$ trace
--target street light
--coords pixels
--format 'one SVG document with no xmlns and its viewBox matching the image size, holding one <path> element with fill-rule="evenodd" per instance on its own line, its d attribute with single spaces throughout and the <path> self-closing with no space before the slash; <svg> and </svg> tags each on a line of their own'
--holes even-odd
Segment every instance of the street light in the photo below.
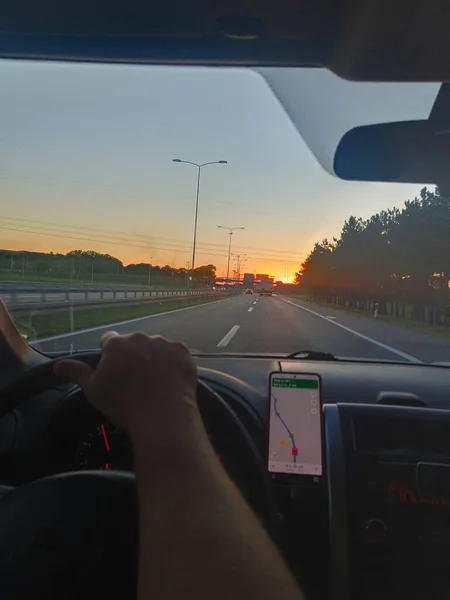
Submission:
<svg viewBox="0 0 450 600">
<path fill-rule="evenodd" d="M 198 173 L 197 178 L 196 201 L 195 209 L 194 230 L 193 241 L 192 260 L 192 264 L 191 268 L 193 273 L 195 266 L 195 259 L 196 241 L 197 229 L 198 209 L 199 197 L 200 179 L 201 169 L 206 166 L 216 164 L 227 164 L 226 160 L 215 161 L 199 164 L 193 162 L 180 159 L 176 158 L 171 160 L 176 163 L 183 163 L 192 165 L 198 168 Z"/>
<path fill-rule="evenodd" d="M 247 261 L 247 255 L 246 253 L 242 254 L 232 253 L 230 254 L 236 258 L 236 266 L 237 278 L 240 282 L 240 276 L 242 264 Z"/>
<path fill-rule="evenodd" d="M 189 276 L 189 269 L 190 265 L 189 261 L 186 261 L 185 266 L 186 270 L 185 275 L 185 287 L 188 288 Z"/>
<path fill-rule="evenodd" d="M 222 228 L 228 230 L 230 238 L 229 239 L 228 257 L 227 270 L 227 279 L 229 279 L 230 255 L 231 257 L 231 241 L 233 233 L 236 230 L 243 230 L 246 228 L 244 227 L 237 227 L 231 228 L 226 226 L 218 225 L 218 228 Z"/>
<path fill-rule="evenodd" d="M 151 261 L 149 265 L 148 276 L 148 287 L 150 287 L 151 278 L 151 274 L 152 262 L 153 256 L 151 256 Z"/>
</svg>

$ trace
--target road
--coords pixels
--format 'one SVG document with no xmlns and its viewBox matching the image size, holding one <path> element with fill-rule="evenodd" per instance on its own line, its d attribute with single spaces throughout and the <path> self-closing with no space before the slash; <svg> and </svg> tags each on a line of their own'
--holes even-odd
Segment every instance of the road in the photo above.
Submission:
<svg viewBox="0 0 450 600">
<path fill-rule="evenodd" d="M 385 323 L 304 302 L 278 296 L 260 298 L 252 295 L 239 295 L 203 305 L 151 316 L 120 324 L 98 327 L 72 334 L 68 334 L 47 338 L 38 344 L 43 351 L 68 350 L 71 346 L 76 349 L 98 348 L 101 333 L 112 328 L 121 333 L 142 330 L 151 334 L 160 334 L 172 339 L 182 339 L 191 350 L 199 352 L 288 353 L 304 349 L 329 352 L 338 356 L 419 362 L 450 362 L 450 342 Z"/>
<path fill-rule="evenodd" d="M 286 431 L 288 435 L 289 440 L 290 438 L 292 448 L 296 448 L 294 433 L 290 430 L 288 426 L 285 422 L 279 411 L 278 406 L 278 402 L 276 398 L 274 398 L 274 404 L 273 409 L 276 416 Z"/>
</svg>

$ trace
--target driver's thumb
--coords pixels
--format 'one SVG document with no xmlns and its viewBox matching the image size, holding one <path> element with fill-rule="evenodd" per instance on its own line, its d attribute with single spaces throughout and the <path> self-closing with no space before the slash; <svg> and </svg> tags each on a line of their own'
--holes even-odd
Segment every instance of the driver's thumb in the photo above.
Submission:
<svg viewBox="0 0 450 600">
<path fill-rule="evenodd" d="M 63 379 L 74 382 L 82 388 L 86 388 L 94 371 L 92 367 L 85 363 L 77 360 L 68 359 L 66 360 L 62 360 L 56 363 L 54 367 L 54 371 L 55 375 Z"/>
</svg>

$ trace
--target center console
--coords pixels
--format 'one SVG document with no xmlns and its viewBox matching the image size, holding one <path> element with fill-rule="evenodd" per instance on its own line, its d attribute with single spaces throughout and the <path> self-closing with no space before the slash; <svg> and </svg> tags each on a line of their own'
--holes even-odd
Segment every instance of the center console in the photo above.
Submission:
<svg viewBox="0 0 450 600">
<path fill-rule="evenodd" d="M 448 595 L 450 588 L 450 411 L 375 405 L 338 404 L 325 406 L 325 427 L 330 519 L 331 564 L 330 597 L 334 600 L 388 600 L 402 598 L 426 600 L 443 599 Z"/>
</svg>

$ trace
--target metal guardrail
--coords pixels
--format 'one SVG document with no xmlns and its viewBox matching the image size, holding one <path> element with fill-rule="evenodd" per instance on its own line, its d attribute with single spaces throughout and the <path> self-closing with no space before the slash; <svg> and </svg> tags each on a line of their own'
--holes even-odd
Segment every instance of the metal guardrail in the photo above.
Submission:
<svg viewBox="0 0 450 600">
<path fill-rule="evenodd" d="M 73 302 L 78 303 L 91 303 L 106 301 L 119 301 L 152 299 L 196 295 L 194 296 L 215 294 L 212 290 L 198 290 L 194 289 L 174 290 L 151 290 L 115 289 L 107 288 L 104 290 L 82 290 L 78 289 L 76 290 L 46 289 L 42 291 L 34 289 L 30 289 L 30 291 L 0 291 L 0 297 L 7 306 L 14 307 L 34 305 L 50 303 L 60 304 Z"/>
</svg>

